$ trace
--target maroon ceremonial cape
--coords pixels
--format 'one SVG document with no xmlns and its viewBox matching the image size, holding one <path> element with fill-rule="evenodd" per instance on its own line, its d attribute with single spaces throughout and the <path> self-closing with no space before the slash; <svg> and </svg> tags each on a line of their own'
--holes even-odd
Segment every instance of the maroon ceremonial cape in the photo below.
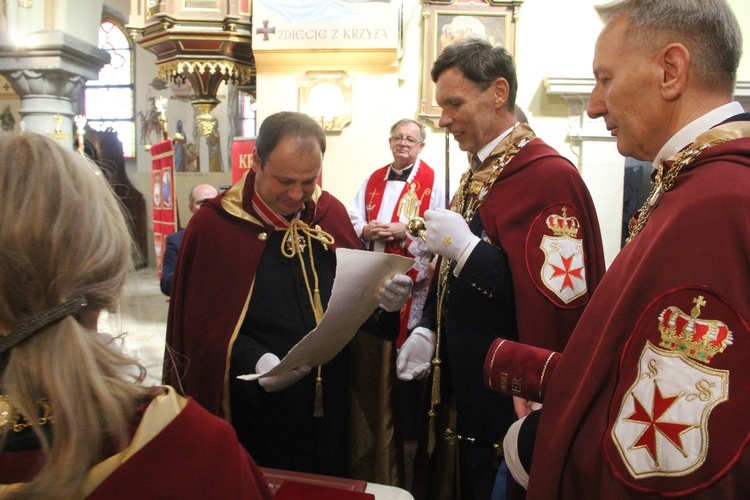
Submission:
<svg viewBox="0 0 750 500">
<path fill-rule="evenodd" d="M 562 350 L 605 270 L 604 257 L 596 211 L 588 191 L 578 171 L 573 165 L 540 139 L 534 138 L 524 145 L 507 164 L 495 180 L 479 211 L 483 229 L 490 242 L 506 251 L 512 278 L 519 340 L 524 343 Z M 518 126 L 484 161 L 472 178 L 484 180 L 497 161 L 512 145 L 524 137 L 534 137 L 527 126 Z M 427 467 L 433 467 L 429 481 L 441 481 L 441 494 L 452 495 L 451 477 L 454 471 L 439 469 L 451 459 L 442 459 L 440 448 Z M 487 415 L 481 408 L 487 401 L 477 397 L 470 408 L 457 410 Z M 552 255 L 542 247 L 551 247 L 554 243 L 561 249 L 573 246 L 573 250 Z M 563 271 L 560 278 L 551 279 L 553 264 Z M 416 497 L 430 498 L 438 493 L 417 491 Z M 445 445 L 441 432 L 436 432 L 439 444 Z M 436 428 L 451 426 L 447 421 L 437 423 Z M 565 235 L 557 235 L 550 225 L 557 230 L 564 229 Z M 448 330 L 446 336 L 462 334 Z M 571 283 L 575 293 L 568 295 Z M 485 425 L 498 426 L 494 421 Z M 433 279 L 433 293 L 437 279 Z M 577 255 L 571 259 L 571 252 Z"/>
<path fill-rule="evenodd" d="M 242 182 L 237 183 L 220 197 L 208 202 L 205 210 L 199 210 L 188 225 L 180 250 L 174 276 L 173 292 L 170 300 L 164 373 L 164 381 L 192 397 L 211 412 L 226 419 L 231 419 L 228 385 L 229 358 L 232 344 L 243 321 L 249 301 L 257 265 L 266 247 L 267 236 L 274 230 L 252 215 L 251 206 L 255 174 L 250 170 Z M 327 192 L 317 187 L 314 196 L 315 210 L 312 221 L 334 237 L 335 241 L 330 250 L 340 247 L 349 248 L 361 248 L 361 244 L 355 233 L 342 204 Z"/>
<path fill-rule="evenodd" d="M 196 403 L 178 396 L 168 387 L 169 392 L 157 397 L 149 404 L 128 447 L 91 468 L 83 488 L 88 500 L 105 500 L 139 498 L 171 498 L 194 499 L 218 498 L 227 499 L 271 499 L 273 495 L 262 472 L 240 444 L 230 424 L 210 414 Z M 30 450 L 19 452 L 3 452 L 0 456 L 4 480 L 8 484 L 15 482 L 13 473 L 8 477 L 6 469 L 13 470 L 17 455 L 27 455 L 27 463 L 35 463 L 41 451 Z M 29 480 L 25 470 L 19 468 L 15 481 Z"/>
<path fill-rule="evenodd" d="M 519 338 L 521 342 L 541 347 L 562 351 L 587 302 L 605 272 L 605 265 L 597 215 L 589 193 L 576 168 L 538 137 L 525 145 L 506 166 L 493 185 L 492 190 L 479 210 L 484 230 L 491 241 L 498 244 L 507 252 L 513 280 Z M 544 284 L 543 273 L 555 263 L 551 260 L 545 261 L 545 252 L 540 246 L 540 242 L 557 238 L 546 222 L 550 216 L 563 216 L 563 208 L 567 219 L 577 218 L 578 231 L 574 238 L 568 238 L 566 243 L 583 246 L 586 291 L 575 297 L 564 297 L 567 302 Z M 567 275 L 581 267 L 580 263 L 566 270 L 561 262 L 556 262 L 557 267 L 563 268 L 562 277 L 577 282 L 581 278 Z M 568 281 L 557 284 L 557 290 L 568 287 Z M 485 165 L 493 159 L 491 154 L 483 163 Z M 552 285 L 555 280 L 546 279 Z"/>
<path fill-rule="evenodd" d="M 745 416 L 750 403 L 750 386 L 746 383 L 750 353 L 750 273 L 750 143 L 748 122 L 734 122 L 746 128 L 741 138 L 706 149 L 677 176 L 673 189 L 665 193 L 641 232 L 617 256 L 585 311 L 553 373 L 550 362 L 545 377 L 550 377 L 539 427 L 528 493 L 529 498 L 627 498 L 656 492 L 669 496 L 690 495 L 702 498 L 747 498 L 750 494 L 750 455 L 747 444 L 750 437 L 750 422 Z M 489 370 L 490 356 L 485 364 L 486 376 L 501 370 L 511 378 L 521 375 L 540 378 L 542 365 L 533 374 L 527 354 L 531 347 L 508 342 L 498 350 L 498 355 L 507 349 L 504 364 L 495 363 L 494 370 Z M 720 126 L 706 134 L 721 133 Z M 546 357 L 536 356 L 537 364 Z"/>
<path fill-rule="evenodd" d="M 230 424 L 210 414 L 191 400 L 167 427 L 119 467 L 86 498 L 92 500 L 111 500 L 121 498 L 165 498 L 204 499 L 208 498 L 271 499 L 272 495 L 264 475 L 237 440 L 236 435 Z"/>
</svg>

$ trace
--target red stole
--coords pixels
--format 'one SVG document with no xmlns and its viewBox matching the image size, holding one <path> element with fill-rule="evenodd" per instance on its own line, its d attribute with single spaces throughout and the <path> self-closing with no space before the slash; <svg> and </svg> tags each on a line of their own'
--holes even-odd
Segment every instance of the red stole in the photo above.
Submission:
<svg viewBox="0 0 750 500">
<path fill-rule="evenodd" d="M 423 217 L 425 211 L 429 209 L 434 178 L 434 171 L 429 168 L 420 168 L 423 164 L 420 159 L 415 165 L 411 176 L 405 183 L 395 207 L 390 222 L 400 222 L 399 210 L 405 195 L 412 189 L 420 203 L 419 210 L 419 216 Z M 366 189 L 366 194 L 369 198 L 366 207 L 366 218 L 369 223 L 380 211 L 390 166 L 388 165 L 377 170 L 370 176 Z M 409 252 L 398 243 L 391 243 L 386 246 L 385 252 L 390 253 L 409 256 Z"/>
<path fill-rule="evenodd" d="M 400 209 L 405 196 L 411 190 L 419 202 L 419 216 L 424 217 L 425 211 L 429 209 L 434 181 L 434 171 L 420 160 L 414 163 L 414 169 L 405 183 L 398 200 L 394 207 L 390 222 L 400 222 Z M 379 215 L 391 165 L 376 170 L 370 177 L 366 187 L 366 220 L 369 222 Z M 406 338 L 409 315 L 412 302 L 411 297 L 402 308 L 400 313 L 401 327 L 396 341 L 397 347 L 401 346 Z M 405 246 L 398 242 L 391 242 L 385 245 L 385 253 L 401 255 L 412 257 Z M 417 270 L 413 268 L 406 273 L 416 282 Z M 369 248 L 372 250 L 372 241 Z"/>
</svg>

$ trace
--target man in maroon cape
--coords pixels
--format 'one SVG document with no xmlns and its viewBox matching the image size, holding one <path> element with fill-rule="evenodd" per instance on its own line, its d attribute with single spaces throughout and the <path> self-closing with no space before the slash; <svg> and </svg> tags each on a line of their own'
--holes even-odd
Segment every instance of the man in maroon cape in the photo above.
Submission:
<svg viewBox="0 0 750 500">
<path fill-rule="evenodd" d="M 750 260 L 750 117 L 732 97 L 743 44 L 739 24 L 726 0 L 624 0 L 596 8 L 605 25 L 597 41 L 593 66 L 596 81 L 587 112 L 593 118 L 602 117 L 622 155 L 655 162 L 654 186 L 647 202 L 631 221 L 629 242 L 615 259 L 580 320 L 563 354 L 498 339 L 489 351 L 485 363 L 486 384 L 494 389 L 544 402 L 535 437 L 530 416 L 513 426 L 504 441 L 510 469 L 520 482 L 528 480 L 528 498 L 629 498 L 659 496 L 723 499 L 750 497 L 750 421 L 746 417 L 750 399 L 749 370 Z"/>
<path fill-rule="evenodd" d="M 434 366 L 426 450 L 432 459 L 432 479 L 414 480 L 427 491 L 415 491 L 415 495 L 434 499 L 441 493 L 460 498 L 490 499 L 502 459 L 498 444 L 513 421 L 529 412 L 525 402 L 500 394 L 483 387 L 482 365 L 488 348 L 497 336 L 561 351 L 605 269 L 597 216 L 591 197 L 576 167 L 535 136 L 529 125 L 517 123 L 514 103 L 518 84 L 511 54 L 480 39 L 448 45 L 431 69 L 438 103 L 442 109 L 440 124 L 453 134 L 461 149 L 472 154 L 472 165 L 463 176 L 450 208 L 426 211 L 426 243 L 431 252 L 441 256 L 433 291 L 421 322 L 401 348 L 398 359 L 398 374 L 405 379 L 424 377 Z M 460 486 L 449 485 L 456 446 L 444 447 L 446 434 L 458 441 L 457 452 Z M 440 421 L 454 400 L 456 412 L 456 424 Z"/>
<path fill-rule="evenodd" d="M 349 458 L 350 407 L 361 407 L 361 402 L 350 405 L 350 381 L 355 370 L 381 365 L 379 355 L 349 361 L 350 344 L 324 367 L 301 366 L 283 374 L 247 381 L 237 379 L 238 375 L 268 372 L 321 320 L 331 294 L 336 267 L 336 248 L 362 248 L 343 205 L 317 185 L 325 149 L 325 136 L 319 125 L 305 114 L 284 112 L 268 116 L 260 127 L 253 156 L 253 168 L 238 184 L 203 206 L 188 225 L 179 256 L 169 314 L 164 378 L 212 412 L 231 421 L 241 442 L 261 466 L 343 477 L 357 473 Z M 381 337 L 394 339 L 398 331 L 398 311 L 409 297 L 412 282 L 406 275 L 396 275 L 379 290 L 380 306 L 362 328 Z M 352 398 L 380 397 L 383 380 L 367 380 L 368 386 L 354 389 Z M 362 479 L 387 483 L 397 482 L 391 474 L 376 476 L 371 467 L 358 475 Z M 366 422 L 392 418 L 388 403 L 374 417 L 367 415 Z M 378 449 L 391 450 L 394 445 L 392 432 L 384 446 L 378 435 Z M 390 471 L 396 460 L 386 453 L 381 466 Z"/>
</svg>

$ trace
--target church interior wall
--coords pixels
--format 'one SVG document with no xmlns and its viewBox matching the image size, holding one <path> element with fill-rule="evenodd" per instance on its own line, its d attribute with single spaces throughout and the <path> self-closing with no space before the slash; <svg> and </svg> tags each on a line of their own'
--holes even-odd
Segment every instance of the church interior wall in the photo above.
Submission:
<svg viewBox="0 0 750 500">
<path fill-rule="evenodd" d="M 393 161 L 388 144 L 389 131 L 390 125 L 404 115 L 413 117 L 413 109 L 407 111 L 395 105 L 398 88 L 397 75 L 393 73 L 385 74 L 372 74 L 354 73 L 352 75 L 354 81 L 352 91 L 353 102 L 352 123 L 338 136 L 330 136 L 323 180 L 324 186 L 347 205 L 354 196 L 365 178 L 374 170 Z"/>
<path fill-rule="evenodd" d="M 521 5 L 516 30 L 515 56 L 519 81 L 517 103 L 526 113 L 535 132 L 578 167 L 592 192 L 598 209 L 607 248 L 607 262 L 611 261 L 618 249 L 620 219 L 617 183 L 624 160 L 617 154 L 614 139 L 598 124 L 604 133 L 597 136 L 594 142 L 581 144 L 581 138 L 576 136 L 576 122 L 587 119 L 571 112 L 571 103 L 559 95 L 551 95 L 545 87 L 546 79 L 559 77 L 591 79 L 591 63 L 595 41 L 601 26 L 592 7 L 599 0 L 525 0 Z M 387 143 L 388 129 L 395 120 L 404 116 L 419 117 L 423 73 L 424 61 L 422 2 L 418 0 L 403 0 L 402 42 L 393 71 L 368 71 L 361 68 L 337 67 L 352 76 L 352 122 L 341 132 L 328 135 L 329 145 L 324 164 L 324 186 L 347 205 L 368 172 L 391 161 Z M 45 29 L 62 30 L 93 43 L 102 6 L 125 17 L 133 11 L 136 0 L 39 0 L 34 2 L 34 13 L 44 12 L 44 16 L 32 15 L 31 9 L 10 9 L 1 20 L 4 30 L 23 25 L 27 32 Z M 291 71 L 266 72 L 258 85 L 258 122 L 274 111 L 299 109 L 299 80 L 308 68 L 301 67 Z M 207 168 L 177 175 L 175 190 L 183 226 L 189 218 L 186 193 L 194 185 L 205 181 L 219 186 L 230 182 L 228 139 L 229 130 L 226 103 L 222 102 L 212 114 L 218 119 L 225 172 L 208 172 Z M 450 189 L 454 191 L 467 162 L 466 155 L 450 137 L 447 142 L 443 130 L 433 121 L 427 120 L 427 140 L 422 157 L 434 167 L 439 178 L 444 175 L 448 156 Z M 135 45 L 136 79 L 136 113 L 147 109 L 149 97 L 160 94 L 150 85 L 156 75 L 155 56 Z M 750 4 L 744 0 L 729 0 L 744 29 L 744 56 L 739 68 L 738 81 L 743 82 L 745 93 L 750 92 Z M 126 168 L 134 185 L 149 199 L 151 158 L 140 143 L 140 133 L 138 129 L 136 159 L 126 161 Z M 192 118 L 192 108 L 184 101 L 170 98 L 169 134 L 173 136 L 178 118 Z M 7 106 L 19 122 L 18 101 L 0 91 L 0 113 Z M 204 142 L 200 148 L 200 165 L 208 165 L 208 149 Z"/>
<path fill-rule="evenodd" d="M 140 140 L 141 132 L 136 124 L 136 142 L 135 158 L 126 161 L 126 167 L 130 179 L 133 184 L 146 198 L 147 226 L 149 246 L 148 244 L 149 255 L 148 259 L 149 265 L 156 265 L 155 252 L 153 242 L 153 216 L 149 200 L 152 198 L 148 195 L 152 192 L 150 168 L 150 154 L 146 152 Z M 156 56 L 136 46 L 134 54 L 135 68 L 135 101 L 136 113 L 145 111 L 149 92 L 151 88 L 148 85 L 156 75 L 157 71 L 155 64 Z M 175 198 L 179 201 L 183 197 L 179 193 L 175 193 Z M 175 187 L 177 191 L 177 178 Z"/>
<path fill-rule="evenodd" d="M 346 71 L 352 82 L 352 122 L 341 131 L 327 134 L 327 149 L 323 165 L 322 186 L 346 204 L 352 199 L 366 175 L 376 168 L 393 160 L 387 143 L 390 125 L 403 115 L 404 110 L 395 105 L 398 85 L 396 72 L 383 73 L 359 71 Z M 258 124 L 267 116 L 279 111 L 298 110 L 299 85 L 306 71 L 301 69 L 296 71 L 288 71 L 266 74 L 258 79 Z M 412 109 L 404 116 L 413 116 Z"/>
<path fill-rule="evenodd" d="M 542 0 L 527 0 L 522 6 L 516 30 L 517 36 L 515 57 L 519 82 L 517 104 L 525 111 L 536 134 L 574 164 L 579 170 L 592 194 L 599 218 L 607 266 L 613 260 L 620 248 L 622 205 L 622 157 L 617 153 L 614 139 L 609 137 L 600 138 L 595 144 L 586 144 L 585 161 L 579 143 L 574 143 L 571 136 L 571 117 L 568 103 L 559 96 L 549 94 L 545 88 L 545 79 L 552 77 L 571 78 L 590 77 L 595 42 L 602 25 L 592 7 L 595 2 L 588 0 L 573 0 L 565 2 Z"/>
<path fill-rule="evenodd" d="M 535 132 L 563 155 L 576 162 L 567 139 L 567 104 L 561 99 L 548 96 L 543 87 L 543 79 L 550 76 L 565 77 L 590 76 L 594 45 L 601 25 L 592 7 L 593 0 L 569 0 L 564 2 L 545 0 L 526 0 L 522 5 L 516 29 L 517 38 L 515 59 L 518 73 L 519 86 L 517 102 L 526 113 Z"/>
<path fill-rule="evenodd" d="M 163 95 L 169 98 L 167 112 L 169 137 L 173 137 L 177 129 L 177 121 L 182 120 L 185 125 L 186 141 L 198 144 L 200 153 L 198 164 L 202 166 L 199 172 L 182 172 L 175 175 L 174 180 L 175 198 L 178 209 L 180 227 L 185 227 L 192 215 L 188 207 L 188 193 L 197 184 L 207 183 L 216 186 L 231 184 L 230 158 L 226 142 L 222 136 L 221 147 L 222 159 L 225 171 L 221 172 L 208 172 L 209 158 L 208 149 L 205 138 L 195 136 L 192 125 L 194 113 L 190 103 L 176 97 L 172 90 L 158 91 L 150 85 L 157 76 L 156 56 L 136 45 L 135 50 L 135 94 L 136 112 L 147 110 L 150 103 L 149 98 Z M 136 126 L 136 158 L 125 162 L 131 181 L 148 200 L 151 189 L 151 155 L 141 143 L 141 129 Z M 229 130 L 225 98 L 212 113 L 217 118 L 220 134 Z M 153 242 L 153 221 L 150 206 L 147 210 L 149 241 Z M 155 260 L 153 245 L 149 244 L 149 263 L 154 266 Z M 226 97 L 226 85 L 222 85 L 219 90 L 219 95 Z M 118 4 L 124 4 L 129 9 L 128 0 L 120 0 Z"/>
<path fill-rule="evenodd" d="M 734 11 L 742 29 L 743 37 L 743 57 L 740 62 L 738 70 L 738 81 L 746 81 L 750 80 L 750 3 L 745 0 L 728 0 Z"/>
<path fill-rule="evenodd" d="M 0 76 L 0 123 L 2 123 L 2 132 L 18 132 L 20 129 L 20 116 L 19 112 L 20 106 L 20 101 L 4 77 Z"/>
</svg>

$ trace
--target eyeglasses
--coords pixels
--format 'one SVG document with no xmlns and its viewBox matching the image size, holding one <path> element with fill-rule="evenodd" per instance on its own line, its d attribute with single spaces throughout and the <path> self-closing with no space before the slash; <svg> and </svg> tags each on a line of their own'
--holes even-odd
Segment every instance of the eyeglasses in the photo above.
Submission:
<svg viewBox="0 0 750 500">
<path fill-rule="evenodd" d="M 391 135 L 390 140 L 396 143 L 405 141 L 408 145 L 413 146 L 420 142 L 419 140 L 412 137 L 406 136 L 392 136 Z"/>
</svg>

